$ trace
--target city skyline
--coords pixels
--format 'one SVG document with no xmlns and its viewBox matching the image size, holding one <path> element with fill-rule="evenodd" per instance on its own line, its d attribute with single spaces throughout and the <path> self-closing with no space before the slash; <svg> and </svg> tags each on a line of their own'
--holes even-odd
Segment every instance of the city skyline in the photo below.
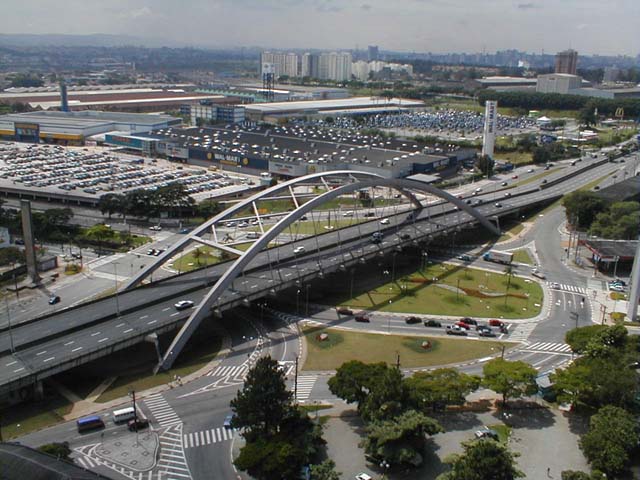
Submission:
<svg viewBox="0 0 640 480">
<path fill-rule="evenodd" d="M 94 34 L 133 35 L 169 45 L 188 45 L 206 47 L 258 46 L 273 49 L 299 48 L 328 49 L 366 49 L 367 45 L 379 45 L 381 50 L 445 53 L 494 51 L 508 49 L 550 53 L 573 48 L 582 54 L 633 55 L 640 53 L 640 38 L 634 28 L 640 21 L 640 6 L 634 0 L 619 0 L 606 4 L 594 0 L 553 2 L 549 0 L 485 0 L 480 7 L 470 8 L 465 0 L 401 0 L 392 4 L 378 0 L 221 0 L 214 2 L 187 0 L 179 4 L 162 0 L 135 2 L 128 0 L 113 0 L 107 4 L 93 0 L 68 0 L 64 10 L 49 11 L 50 3 L 45 0 L 25 0 L 7 10 L 0 20 L 0 30 L 7 34 Z"/>
</svg>

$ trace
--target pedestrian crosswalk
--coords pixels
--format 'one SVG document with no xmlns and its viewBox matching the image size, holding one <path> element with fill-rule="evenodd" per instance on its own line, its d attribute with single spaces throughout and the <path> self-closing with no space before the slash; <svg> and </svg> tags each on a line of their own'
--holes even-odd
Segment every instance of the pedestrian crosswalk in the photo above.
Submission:
<svg viewBox="0 0 640 480">
<path fill-rule="evenodd" d="M 314 386 L 317 379 L 317 375 L 302 375 L 297 377 L 297 393 L 296 397 L 297 401 L 303 401 L 308 399 Z"/>
<path fill-rule="evenodd" d="M 234 365 L 220 366 L 211 371 L 207 373 L 207 376 L 214 377 L 226 377 L 233 378 L 239 380 L 243 380 L 248 370 L 248 366 L 245 364 L 240 365 Z"/>
<path fill-rule="evenodd" d="M 521 351 L 543 352 L 546 353 L 571 354 L 572 352 L 570 345 L 564 343 L 542 342 L 537 342 L 532 344 L 528 345 L 521 349 Z"/>
<path fill-rule="evenodd" d="M 548 282 L 548 286 L 552 289 L 557 290 L 567 291 L 572 293 L 576 293 L 582 295 L 587 295 L 587 288 L 581 287 L 553 282 Z"/>
<path fill-rule="evenodd" d="M 162 427 L 167 427 L 182 423 L 180 419 L 171 406 L 166 401 L 160 392 L 147 396 L 143 401 L 157 422 Z"/>
<path fill-rule="evenodd" d="M 537 325 L 535 322 L 529 322 L 525 323 L 513 324 L 509 325 L 509 333 L 508 340 L 513 341 L 526 341 L 530 335 Z"/>
<path fill-rule="evenodd" d="M 158 480 L 166 480 L 170 479 L 177 480 L 189 480 L 192 478 L 184 453 L 183 435 L 182 432 L 183 427 L 181 422 L 166 429 L 159 438 L 160 448 L 160 452 L 157 465 Z"/>
<path fill-rule="evenodd" d="M 183 443 L 185 448 L 191 448 L 204 446 L 231 440 L 236 430 L 231 428 L 231 429 L 219 427 L 216 428 L 183 434 Z"/>
</svg>

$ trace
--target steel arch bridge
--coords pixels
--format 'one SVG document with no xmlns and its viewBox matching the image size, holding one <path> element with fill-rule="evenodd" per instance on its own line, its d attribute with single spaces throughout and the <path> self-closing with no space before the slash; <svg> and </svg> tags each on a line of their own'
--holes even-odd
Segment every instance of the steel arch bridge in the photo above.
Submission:
<svg viewBox="0 0 640 480">
<path fill-rule="evenodd" d="M 238 255 L 235 260 L 212 287 L 193 311 L 170 345 L 157 368 L 165 370 L 170 369 L 179 354 L 200 324 L 211 312 L 221 294 L 228 289 L 254 258 L 291 225 L 316 208 L 336 198 L 363 189 L 377 187 L 387 187 L 396 190 L 407 198 L 415 207 L 414 212 L 425 208 L 411 190 L 415 190 L 436 196 L 455 205 L 459 210 L 467 213 L 494 234 L 500 234 L 499 229 L 475 209 L 448 193 L 428 184 L 405 179 L 389 179 L 364 171 L 347 171 L 343 170 L 317 173 L 287 181 L 269 188 L 241 201 L 205 222 L 174 244 L 152 263 L 130 279 L 124 288 L 129 289 L 134 287 L 160 267 L 170 258 L 194 241 Z M 253 210 L 262 234 L 248 250 L 241 251 L 218 242 L 215 226 L 226 221 L 249 208 Z M 264 231 L 257 206 L 257 202 L 271 197 L 281 191 L 288 191 L 296 208 L 283 216 L 271 229 Z M 313 182 L 320 182 L 328 188 L 325 192 L 300 205 L 292 188 Z M 327 179 L 344 177 L 350 182 L 332 189 L 328 187 Z M 214 241 L 202 238 L 202 235 L 213 233 Z"/>
</svg>

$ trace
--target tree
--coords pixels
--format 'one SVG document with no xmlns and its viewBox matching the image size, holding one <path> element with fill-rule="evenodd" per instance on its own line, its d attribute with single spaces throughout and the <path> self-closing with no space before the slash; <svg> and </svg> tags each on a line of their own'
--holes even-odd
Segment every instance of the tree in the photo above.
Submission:
<svg viewBox="0 0 640 480">
<path fill-rule="evenodd" d="M 84 233 L 84 237 L 88 240 L 100 244 L 107 242 L 115 238 L 116 232 L 110 227 L 106 225 L 102 224 L 98 224 L 88 228 Z"/>
<path fill-rule="evenodd" d="M 300 477 L 300 471 L 304 465 L 302 452 L 295 446 L 288 442 L 282 441 L 274 441 L 261 438 L 257 438 L 249 442 L 247 442 L 240 452 L 237 458 L 233 462 L 238 469 L 247 473 L 258 480 L 298 480 Z"/>
<path fill-rule="evenodd" d="M 222 211 L 222 208 L 218 202 L 212 199 L 205 199 L 197 205 L 196 210 L 198 215 L 207 218 L 213 217 L 213 216 Z"/>
<path fill-rule="evenodd" d="M 476 164 L 476 168 L 485 175 L 489 178 L 493 175 L 493 171 L 495 163 L 491 157 L 487 155 L 480 155 L 477 159 Z"/>
<path fill-rule="evenodd" d="M 549 163 L 552 159 L 551 150 L 545 146 L 538 146 L 533 148 L 532 153 L 532 159 L 535 164 L 542 164 Z"/>
<path fill-rule="evenodd" d="M 604 211 L 597 214 L 591 226 L 589 233 L 592 235 L 609 239 L 630 240 L 636 237 L 640 223 L 640 203 L 636 202 L 617 202 L 610 205 L 607 211 Z"/>
<path fill-rule="evenodd" d="M 124 196 L 119 194 L 110 193 L 100 196 L 98 203 L 98 208 L 103 215 L 108 214 L 109 220 L 114 213 L 118 213 L 125 214 L 124 207 L 125 205 L 124 200 Z"/>
<path fill-rule="evenodd" d="M 422 453 L 425 447 L 427 436 L 444 431 L 437 421 L 414 410 L 409 410 L 392 419 L 374 421 L 366 427 L 367 436 L 364 442 L 365 452 L 378 461 L 383 460 L 392 465 L 404 465 L 418 467 L 423 461 Z"/>
<path fill-rule="evenodd" d="M 291 414 L 292 406 L 292 394 L 286 387 L 284 374 L 278 367 L 278 362 L 270 357 L 261 357 L 249 371 L 244 381 L 243 388 L 237 394 L 230 404 L 234 414 L 232 424 L 234 428 L 244 428 L 242 435 L 247 441 L 257 438 L 268 438 L 278 433 L 282 424 L 287 416 Z"/>
<path fill-rule="evenodd" d="M 16 247 L 7 247 L 5 248 L 0 248 L 0 266 L 4 266 L 12 264 L 25 264 L 25 256 L 24 251 Z"/>
<path fill-rule="evenodd" d="M 348 403 L 357 403 L 359 414 L 369 394 L 374 388 L 384 373 L 389 367 L 384 363 L 366 364 L 359 361 L 349 361 L 340 366 L 333 377 L 329 379 L 328 385 L 331 392 Z"/>
<path fill-rule="evenodd" d="M 593 102 L 588 102 L 578 113 L 578 119 L 579 123 L 586 126 L 595 125 L 597 121 L 595 112 L 596 106 Z"/>
<path fill-rule="evenodd" d="M 392 419 L 401 413 L 404 409 L 403 380 L 402 372 L 398 368 L 392 367 L 387 367 L 382 373 L 379 378 L 370 389 L 365 401 L 364 406 L 358 410 L 363 419 L 367 421 L 373 420 Z"/>
<path fill-rule="evenodd" d="M 332 460 L 328 459 L 319 464 L 310 466 L 310 480 L 340 480 L 341 476 L 341 473 L 335 470 L 335 464 Z"/>
<path fill-rule="evenodd" d="M 537 375 L 537 370 L 530 365 L 522 361 L 510 361 L 500 358 L 496 358 L 486 363 L 483 369 L 484 378 L 482 383 L 488 388 L 503 396 L 502 404 L 506 407 L 508 398 L 517 398 L 535 393 L 537 389 L 535 380 Z"/>
<path fill-rule="evenodd" d="M 598 214 L 606 209 L 606 202 L 592 191 L 576 191 L 564 196 L 562 202 L 566 212 L 566 216 L 570 223 L 577 228 L 585 230 L 589 228 Z"/>
<path fill-rule="evenodd" d="M 571 329 L 565 335 L 565 342 L 570 345 L 573 352 L 577 353 L 581 353 L 585 350 L 591 339 L 601 331 L 607 328 L 605 325 L 590 325 L 588 326 Z"/>
<path fill-rule="evenodd" d="M 612 406 L 605 406 L 591 417 L 589 430 L 580 441 L 580 445 L 585 455 L 593 467 L 605 473 L 609 476 L 614 476 L 622 472 L 626 467 L 630 458 L 630 453 L 638 446 L 638 433 L 634 416 L 623 409 Z"/>
<path fill-rule="evenodd" d="M 453 455 L 444 460 L 451 465 L 451 470 L 438 477 L 438 480 L 511 480 L 524 477 L 524 473 L 517 469 L 515 460 L 518 454 L 510 452 L 507 447 L 493 440 L 487 439 L 483 439 L 475 441 L 462 443 L 464 452 L 459 455 Z"/>
<path fill-rule="evenodd" d="M 460 405 L 464 404 L 466 396 L 477 389 L 480 385 L 481 381 L 479 377 L 465 374 L 453 368 L 443 368 L 432 371 L 415 372 L 411 377 L 405 379 L 404 383 L 412 408 L 421 411 L 428 409 L 435 410 L 446 405 Z"/>
<path fill-rule="evenodd" d="M 45 444 L 38 447 L 39 451 L 53 456 L 60 460 L 71 461 L 70 456 L 72 452 L 67 442 L 59 443 L 53 443 Z"/>
<path fill-rule="evenodd" d="M 589 474 L 579 471 L 566 470 L 566 471 L 561 472 L 561 480 L 602 480 L 607 478 L 603 473 L 594 470 L 591 474 Z"/>
</svg>

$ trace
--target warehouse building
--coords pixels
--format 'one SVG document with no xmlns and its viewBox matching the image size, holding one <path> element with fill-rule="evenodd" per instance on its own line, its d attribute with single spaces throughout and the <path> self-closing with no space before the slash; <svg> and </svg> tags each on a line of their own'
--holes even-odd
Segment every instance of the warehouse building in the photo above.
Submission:
<svg viewBox="0 0 640 480">
<path fill-rule="evenodd" d="M 88 137 L 113 132 L 120 132 L 128 134 L 133 134 L 155 130 L 181 124 L 182 119 L 166 115 L 157 115 L 92 111 L 87 110 L 71 112 L 48 111 L 11 114 L 0 116 L 0 139 L 10 141 L 20 141 L 34 143 L 53 143 L 67 145 L 83 145 Z"/>
<path fill-rule="evenodd" d="M 445 155 L 423 153 L 419 148 L 400 150 L 371 144 L 342 141 L 313 140 L 291 136 L 274 134 L 262 127 L 248 127 L 231 129 L 221 128 L 195 128 L 184 129 L 168 128 L 133 137 L 118 145 L 129 142 L 129 147 L 143 151 L 145 143 L 154 145 L 155 152 L 168 158 L 192 164 L 254 174 L 269 172 L 278 176 L 290 178 L 318 172 L 344 169 L 372 172 L 387 178 L 400 178 L 419 173 L 437 174 L 458 165 L 461 160 L 456 153 Z"/>
<path fill-rule="evenodd" d="M 267 121 L 272 120 L 276 122 L 283 119 L 303 116 L 318 117 L 324 117 L 339 114 L 346 114 L 350 115 L 395 112 L 425 107 L 424 102 L 417 100 L 394 98 L 389 99 L 378 97 L 354 97 L 342 99 L 298 101 L 265 103 L 255 103 L 246 106 L 246 116 L 249 121 Z"/>
</svg>

